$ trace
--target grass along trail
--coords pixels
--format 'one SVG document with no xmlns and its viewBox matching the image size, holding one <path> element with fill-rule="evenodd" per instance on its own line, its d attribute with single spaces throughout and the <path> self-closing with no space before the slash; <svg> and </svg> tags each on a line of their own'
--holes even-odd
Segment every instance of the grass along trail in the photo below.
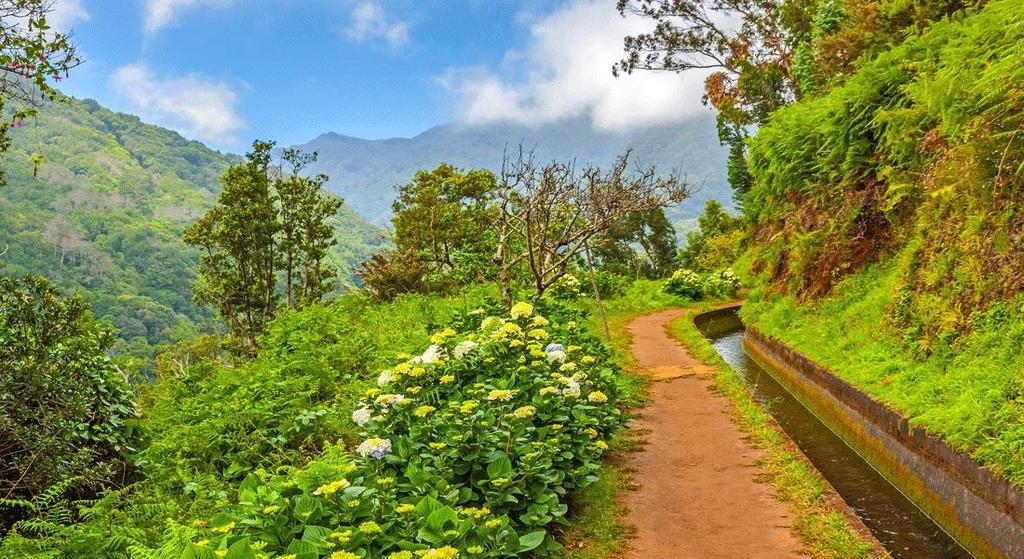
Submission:
<svg viewBox="0 0 1024 559">
<path fill-rule="evenodd" d="M 755 464 L 762 454 L 750 446 L 729 415 L 730 401 L 710 390 L 715 369 L 699 361 L 667 333 L 667 325 L 686 311 L 682 309 L 672 309 L 638 317 L 629 324 L 630 350 L 641 372 L 653 378 L 648 405 L 638 411 L 631 426 L 646 437 L 641 451 L 628 454 L 623 461 L 638 489 L 626 493 L 623 500 L 629 511 L 626 522 L 636 527 L 636 538 L 627 557 L 638 559 L 787 558 L 800 556 L 802 546 L 791 530 L 793 517 L 788 507 L 774 498 L 769 486 L 757 480 L 760 473 Z"/>
</svg>

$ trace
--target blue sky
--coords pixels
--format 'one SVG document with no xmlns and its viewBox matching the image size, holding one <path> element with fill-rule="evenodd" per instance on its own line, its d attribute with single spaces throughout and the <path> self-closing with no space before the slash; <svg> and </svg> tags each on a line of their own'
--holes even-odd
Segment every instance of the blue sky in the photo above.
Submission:
<svg viewBox="0 0 1024 559">
<path fill-rule="evenodd" d="M 221 149 L 240 152 L 254 137 L 276 139 L 282 144 L 300 143 L 328 130 L 369 139 L 414 135 L 434 125 L 452 121 L 472 123 L 505 120 L 533 125 L 582 115 L 601 128 L 624 128 L 680 119 L 698 110 L 701 76 L 650 74 L 614 79 L 609 70 L 621 48 L 621 36 L 642 29 L 647 22 L 622 19 L 614 9 L 614 0 L 419 0 L 57 0 L 54 17 L 59 28 L 70 29 L 86 60 L 60 87 L 75 97 L 90 97 L 115 110 L 133 113 Z"/>
</svg>

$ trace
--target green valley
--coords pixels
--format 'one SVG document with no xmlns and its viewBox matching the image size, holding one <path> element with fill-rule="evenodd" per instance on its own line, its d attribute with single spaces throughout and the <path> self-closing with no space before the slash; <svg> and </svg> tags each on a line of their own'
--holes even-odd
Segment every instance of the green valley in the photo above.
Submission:
<svg viewBox="0 0 1024 559">
<path fill-rule="evenodd" d="M 194 303 L 189 289 L 195 279 L 199 254 L 181 241 L 182 231 L 212 205 L 221 189 L 219 176 L 240 157 L 220 153 L 169 130 L 141 122 L 137 117 L 110 111 L 91 101 L 70 100 L 46 105 L 31 125 L 11 130 L 12 145 L 4 160 L 8 184 L 0 190 L 0 233 L 5 251 L 0 263 L 4 276 L 37 275 L 47 276 L 68 293 L 79 294 L 89 302 L 97 319 L 114 326 L 121 340 L 116 351 L 138 359 L 137 364 L 152 373 L 152 359 L 158 345 L 185 340 L 217 329 L 213 312 Z M 380 231 L 343 206 L 334 224 L 339 242 L 329 257 L 351 287 L 353 266 L 384 242 Z M 29 155 L 41 154 L 45 161 L 35 170 Z"/>
</svg>

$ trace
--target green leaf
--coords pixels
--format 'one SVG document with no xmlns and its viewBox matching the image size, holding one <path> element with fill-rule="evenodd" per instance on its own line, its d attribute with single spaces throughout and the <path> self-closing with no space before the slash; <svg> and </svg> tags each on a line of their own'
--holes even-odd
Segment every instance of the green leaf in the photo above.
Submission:
<svg viewBox="0 0 1024 559">
<path fill-rule="evenodd" d="M 229 547 L 228 552 L 225 559 L 256 559 L 255 553 L 249 545 L 248 538 L 243 538 Z"/>
<path fill-rule="evenodd" d="M 451 508 L 446 506 L 436 510 L 429 515 L 426 520 L 425 526 L 435 532 L 440 533 L 444 531 L 448 522 L 457 522 L 458 518 L 457 513 Z"/>
<path fill-rule="evenodd" d="M 546 535 L 546 530 L 538 530 L 519 537 L 519 546 L 517 552 L 522 553 L 536 548 L 542 543 Z"/>
<path fill-rule="evenodd" d="M 331 529 L 321 526 L 313 525 L 306 525 L 303 530 L 302 541 L 309 542 L 316 544 L 321 544 L 325 541 L 327 537 L 332 531 Z"/>
<path fill-rule="evenodd" d="M 507 455 L 502 454 L 500 457 L 490 463 L 487 468 L 487 474 L 490 479 L 505 478 L 511 478 L 513 470 L 511 461 Z"/>
</svg>

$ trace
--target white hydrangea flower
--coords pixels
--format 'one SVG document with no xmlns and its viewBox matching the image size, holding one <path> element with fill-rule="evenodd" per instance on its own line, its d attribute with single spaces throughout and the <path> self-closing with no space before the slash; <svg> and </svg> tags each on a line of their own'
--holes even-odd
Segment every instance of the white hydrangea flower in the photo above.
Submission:
<svg viewBox="0 0 1024 559">
<path fill-rule="evenodd" d="M 379 376 L 377 380 L 377 385 L 382 388 L 394 380 L 394 375 L 392 371 L 388 370 L 384 370 Z"/>
<path fill-rule="evenodd" d="M 356 452 L 364 457 L 371 456 L 376 459 L 381 459 L 391 451 L 392 445 L 389 439 L 372 438 L 364 441 L 356 448 Z"/>
<path fill-rule="evenodd" d="M 441 348 L 437 345 L 430 345 L 422 355 L 413 358 L 411 361 L 418 364 L 432 364 L 438 362 L 441 358 Z"/>
<path fill-rule="evenodd" d="M 565 380 L 566 387 L 562 391 L 563 396 L 570 398 L 576 398 L 580 397 L 581 393 L 581 388 L 578 382 L 570 378 Z"/>
<path fill-rule="evenodd" d="M 553 350 L 548 352 L 547 353 L 547 359 L 549 363 L 560 363 L 564 362 L 567 356 L 566 352 L 562 350 Z"/>
<path fill-rule="evenodd" d="M 453 354 L 457 359 L 461 359 L 473 350 L 478 347 L 479 344 L 471 340 L 464 340 L 455 346 L 453 350 Z"/>
<path fill-rule="evenodd" d="M 371 410 L 364 407 L 360 407 L 352 412 L 352 419 L 357 425 L 361 427 L 370 421 L 372 417 Z"/>
</svg>

